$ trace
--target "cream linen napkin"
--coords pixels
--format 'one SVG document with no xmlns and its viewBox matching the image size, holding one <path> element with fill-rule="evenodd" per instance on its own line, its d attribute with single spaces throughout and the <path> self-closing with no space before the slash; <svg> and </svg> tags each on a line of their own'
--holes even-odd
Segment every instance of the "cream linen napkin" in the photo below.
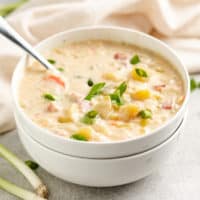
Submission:
<svg viewBox="0 0 200 200">
<path fill-rule="evenodd" d="M 55 33 L 77 27 L 95 25 L 99 24 L 121 26 L 139 30 L 159 38 L 174 48 L 180 57 L 186 65 L 191 73 L 200 72 L 200 22 L 200 0 L 112 0 L 92 0 L 88 1 L 84 0 L 69 1 L 59 0 L 33 0 L 30 1 L 7 18 L 8 22 L 28 41 L 32 44 L 36 44 L 41 40 Z M 0 133 L 13 129 L 15 125 L 12 113 L 10 89 L 10 81 L 12 73 L 16 63 L 21 55 L 22 51 L 6 40 L 0 37 L 0 45 L 1 43 L 0 53 Z"/>
</svg>

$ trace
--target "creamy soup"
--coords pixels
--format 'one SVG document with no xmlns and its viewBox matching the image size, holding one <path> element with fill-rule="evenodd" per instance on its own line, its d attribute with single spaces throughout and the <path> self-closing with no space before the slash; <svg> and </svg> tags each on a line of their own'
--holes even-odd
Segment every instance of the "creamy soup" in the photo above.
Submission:
<svg viewBox="0 0 200 200">
<path fill-rule="evenodd" d="M 183 82 L 177 71 L 163 58 L 150 51 L 135 46 L 122 43 L 98 40 L 85 41 L 72 43 L 66 43 L 46 53 L 45 58 L 59 70 L 62 77 L 46 70 L 35 62 L 26 68 L 19 90 L 19 101 L 26 114 L 37 124 L 49 130 L 53 133 L 73 140 L 106 142 L 127 140 L 137 138 L 144 135 L 149 134 L 155 129 L 164 124 L 168 120 L 174 116 L 181 106 L 184 99 L 184 93 Z M 62 79 L 66 76 L 66 80 Z"/>
</svg>

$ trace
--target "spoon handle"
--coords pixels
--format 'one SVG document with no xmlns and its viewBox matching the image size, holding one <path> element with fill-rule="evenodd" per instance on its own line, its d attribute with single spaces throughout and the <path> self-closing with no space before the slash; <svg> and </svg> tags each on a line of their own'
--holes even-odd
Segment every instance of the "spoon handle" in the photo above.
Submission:
<svg viewBox="0 0 200 200">
<path fill-rule="evenodd" d="M 6 38 L 15 43 L 15 44 L 23 49 L 31 55 L 37 60 L 47 69 L 54 70 L 55 72 L 55 69 L 47 60 L 34 50 L 34 48 L 19 35 L 0 15 L 0 33 L 6 37 Z"/>
</svg>

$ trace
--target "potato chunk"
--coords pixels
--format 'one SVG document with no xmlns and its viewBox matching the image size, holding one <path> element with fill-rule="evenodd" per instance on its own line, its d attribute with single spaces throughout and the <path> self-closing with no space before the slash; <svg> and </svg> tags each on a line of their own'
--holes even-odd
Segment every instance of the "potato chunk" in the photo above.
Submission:
<svg viewBox="0 0 200 200">
<path fill-rule="evenodd" d="M 103 74 L 102 77 L 103 78 L 106 80 L 112 81 L 116 82 L 120 80 L 119 77 L 115 76 L 117 75 L 111 72 L 107 72 Z"/>
<path fill-rule="evenodd" d="M 139 107 L 137 105 L 131 104 L 126 104 L 128 105 L 124 105 L 120 107 L 119 114 L 120 120 L 127 121 L 128 121 L 135 118 L 138 114 L 139 112 Z"/>
<path fill-rule="evenodd" d="M 111 100 L 109 96 L 103 96 L 99 101 L 94 107 L 94 110 L 96 110 L 102 118 L 107 118 L 109 114 L 112 110 L 112 105 Z"/>
<path fill-rule="evenodd" d="M 144 89 L 142 90 L 138 90 L 138 91 L 133 93 L 132 96 L 133 99 L 140 100 L 144 100 L 150 98 L 151 94 L 149 90 L 148 89 Z"/>
<path fill-rule="evenodd" d="M 149 121 L 148 119 L 141 119 L 140 121 L 140 125 L 143 127 L 147 126 Z"/>
<path fill-rule="evenodd" d="M 92 136 L 92 128 L 90 127 L 81 127 L 76 133 L 84 137 L 85 139 L 86 137 L 86 140 L 89 140 L 87 141 L 91 140 Z"/>
<path fill-rule="evenodd" d="M 73 122 L 73 119 L 69 116 L 59 116 L 58 118 L 58 122 L 63 123 Z"/>
<path fill-rule="evenodd" d="M 78 119 L 78 108 L 77 104 L 72 104 L 70 107 L 64 110 L 64 114 L 62 116 L 58 117 L 58 122 L 63 123 L 73 122 L 77 120 L 75 119 Z"/>
</svg>

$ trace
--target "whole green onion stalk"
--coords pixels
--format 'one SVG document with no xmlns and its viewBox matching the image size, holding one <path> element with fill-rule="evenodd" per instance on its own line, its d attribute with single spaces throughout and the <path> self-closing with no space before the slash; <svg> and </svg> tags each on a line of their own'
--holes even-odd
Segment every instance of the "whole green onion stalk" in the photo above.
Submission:
<svg viewBox="0 0 200 200">
<path fill-rule="evenodd" d="M 48 191 L 46 187 L 42 182 L 40 178 L 35 174 L 33 170 L 28 167 L 24 162 L 17 157 L 11 152 L 7 149 L 1 144 L 0 145 L 0 155 L 13 165 L 20 173 L 24 175 L 24 177 L 28 180 L 35 190 L 38 195 L 38 196 L 46 198 L 48 197 Z"/>
<path fill-rule="evenodd" d="M 46 200 L 46 199 L 41 197 L 37 195 L 36 194 L 24 189 L 17 186 L 0 177 L 0 188 L 3 189 L 8 192 L 22 199 L 27 200 Z"/>
</svg>

